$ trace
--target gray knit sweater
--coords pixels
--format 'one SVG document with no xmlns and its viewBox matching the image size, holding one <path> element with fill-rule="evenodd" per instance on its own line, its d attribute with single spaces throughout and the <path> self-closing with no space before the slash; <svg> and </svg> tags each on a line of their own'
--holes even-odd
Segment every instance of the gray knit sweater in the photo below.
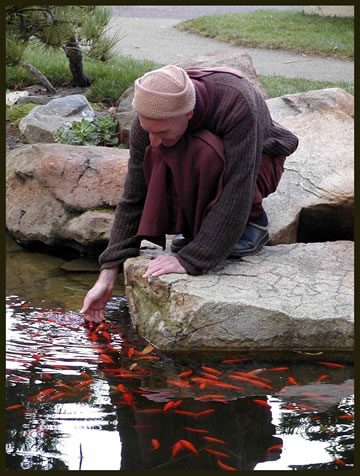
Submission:
<svg viewBox="0 0 360 476">
<path fill-rule="evenodd" d="M 296 150 L 299 141 L 295 135 L 272 120 L 267 105 L 259 91 L 245 78 L 240 78 L 231 74 L 217 72 L 199 79 L 192 79 L 196 89 L 196 103 L 193 117 L 189 122 L 188 131 L 207 129 L 223 139 L 226 162 L 226 171 L 223 178 L 223 191 L 221 196 L 206 216 L 196 237 L 177 254 L 177 258 L 188 273 L 196 275 L 213 268 L 225 260 L 243 232 L 251 209 L 254 190 L 262 153 L 272 156 L 288 156 Z M 137 118 L 131 128 L 129 165 L 123 193 L 117 207 L 108 247 L 98 258 L 102 269 L 120 265 L 129 257 L 138 255 L 141 239 L 136 235 L 138 228 L 147 191 L 142 168 L 145 148 L 149 145 L 149 134 L 142 129 Z"/>
</svg>

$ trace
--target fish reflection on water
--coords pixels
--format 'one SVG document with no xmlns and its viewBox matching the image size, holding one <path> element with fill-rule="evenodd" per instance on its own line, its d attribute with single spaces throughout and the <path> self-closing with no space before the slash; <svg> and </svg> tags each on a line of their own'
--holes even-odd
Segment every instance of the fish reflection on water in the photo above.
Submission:
<svg viewBox="0 0 360 476">
<path fill-rule="evenodd" d="M 318 469 L 353 469 L 353 438 L 352 365 L 307 357 L 299 361 L 272 364 L 243 355 L 209 362 L 197 359 L 191 361 L 162 354 L 137 336 L 124 318 L 111 311 L 106 321 L 99 324 L 86 323 L 80 314 L 58 310 L 40 311 L 23 302 L 16 302 L 16 296 L 8 296 L 8 304 L 11 311 L 7 352 L 7 450 L 9 470 L 30 469 L 54 470 L 93 469 L 85 466 L 87 455 L 85 449 L 90 440 L 81 441 L 77 449 L 77 468 L 62 454 L 63 440 L 72 436 L 62 433 L 59 422 L 68 419 L 76 429 L 84 425 L 95 432 L 101 430 L 98 446 L 103 444 L 102 435 L 116 431 L 121 435 L 121 460 L 117 469 L 177 470 L 182 469 L 253 470 L 260 463 L 275 463 L 286 449 L 286 437 L 301 430 L 303 438 L 326 442 L 333 447 L 326 460 L 310 465 L 304 454 L 304 465 L 295 468 Z M 277 426 L 271 421 L 276 408 L 279 415 Z M 302 366 L 308 369 L 308 375 L 299 371 Z M 118 309 L 114 299 L 113 309 Z"/>
</svg>

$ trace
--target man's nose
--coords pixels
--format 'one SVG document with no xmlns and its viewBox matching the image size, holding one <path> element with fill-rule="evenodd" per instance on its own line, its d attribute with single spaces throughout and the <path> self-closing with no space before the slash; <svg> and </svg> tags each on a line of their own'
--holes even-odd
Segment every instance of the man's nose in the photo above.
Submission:
<svg viewBox="0 0 360 476">
<path fill-rule="evenodd" d="M 159 136 L 150 133 L 149 135 L 151 146 L 155 147 L 161 144 L 162 142 L 161 138 Z"/>
</svg>

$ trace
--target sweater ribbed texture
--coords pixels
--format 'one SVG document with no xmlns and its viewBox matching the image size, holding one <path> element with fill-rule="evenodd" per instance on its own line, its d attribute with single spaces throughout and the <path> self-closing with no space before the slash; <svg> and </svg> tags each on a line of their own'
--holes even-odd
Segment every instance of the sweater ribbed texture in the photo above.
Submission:
<svg viewBox="0 0 360 476">
<path fill-rule="evenodd" d="M 197 97 L 193 118 L 189 121 L 188 130 L 207 129 L 223 139 L 226 162 L 226 169 L 223 179 L 223 192 L 204 220 L 197 236 L 177 254 L 179 261 L 189 274 L 198 275 L 213 268 L 225 260 L 234 246 L 241 236 L 246 225 L 252 204 L 255 185 L 262 153 L 272 156 L 288 156 L 296 150 L 298 143 L 297 137 L 291 132 L 273 121 L 265 101 L 259 91 L 245 78 L 240 78 L 228 73 L 217 72 L 194 81 Z M 131 129 L 129 167 L 123 194 L 117 207 L 108 247 L 98 258 L 102 269 L 120 265 L 129 257 L 138 255 L 141 240 L 136 236 L 146 195 L 146 186 L 142 167 L 145 149 L 149 144 L 149 136 L 141 127 L 139 122 L 136 118 Z M 207 111 L 202 105 L 207 104 Z"/>
</svg>

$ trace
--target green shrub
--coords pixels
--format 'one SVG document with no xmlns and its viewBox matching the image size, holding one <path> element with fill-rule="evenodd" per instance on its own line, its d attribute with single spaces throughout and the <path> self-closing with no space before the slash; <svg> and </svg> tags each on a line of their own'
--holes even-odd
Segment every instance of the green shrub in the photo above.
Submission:
<svg viewBox="0 0 360 476">
<path fill-rule="evenodd" d="M 111 116 L 104 116 L 98 118 L 93 122 L 83 119 L 80 121 L 74 121 L 69 130 L 59 129 L 56 133 L 55 140 L 60 143 L 75 145 L 95 145 L 113 147 L 119 145 L 119 139 L 117 131 L 117 121 Z"/>
</svg>

